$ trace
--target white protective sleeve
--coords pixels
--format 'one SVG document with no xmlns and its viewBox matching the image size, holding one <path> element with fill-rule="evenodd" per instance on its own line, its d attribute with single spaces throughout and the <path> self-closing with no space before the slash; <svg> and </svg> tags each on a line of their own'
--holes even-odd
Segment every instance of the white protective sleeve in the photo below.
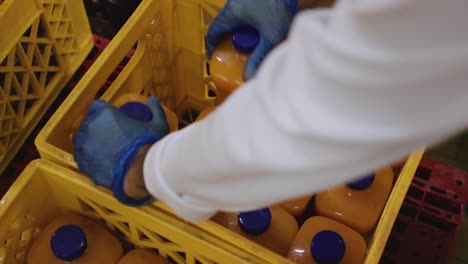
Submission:
<svg viewBox="0 0 468 264">
<path fill-rule="evenodd" d="M 333 10 L 313 10 L 302 12 L 295 20 L 287 42 L 274 50 L 267 58 L 255 78 L 240 88 L 214 113 L 206 119 L 169 136 L 153 146 L 146 158 L 144 168 L 145 183 L 151 194 L 173 208 L 180 217 L 193 222 L 205 220 L 219 210 L 232 211 L 257 209 L 284 200 L 316 192 L 357 178 L 399 159 L 428 144 L 434 144 L 468 126 L 468 0 L 341 0 Z"/>
</svg>

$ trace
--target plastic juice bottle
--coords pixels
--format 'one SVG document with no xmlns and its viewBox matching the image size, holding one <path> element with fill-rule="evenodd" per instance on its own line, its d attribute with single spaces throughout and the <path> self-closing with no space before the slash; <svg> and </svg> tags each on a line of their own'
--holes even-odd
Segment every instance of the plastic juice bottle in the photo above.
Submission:
<svg viewBox="0 0 468 264">
<path fill-rule="evenodd" d="M 129 93 L 121 96 L 116 99 L 112 104 L 129 115 L 129 116 L 141 121 L 146 122 L 151 121 L 152 115 L 151 110 L 146 106 L 146 102 L 148 97 L 138 94 L 133 93 Z M 162 105 L 165 112 L 167 121 L 169 125 L 171 132 L 176 131 L 178 127 L 178 119 L 176 114 L 166 107 L 167 106 Z"/>
<path fill-rule="evenodd" d="M 296 199 L 287 201 L 285 201 L 285 202 L 278 204 L 286 210 L 292 215 L 297 218 L 298 217 L 302 215 L 307 207 L 312 197 L 313 196 L 308 196 Z"/>
<path fill-rule="evenodd" d="M 298 264 L 330 264 L 334 263 L 349 264 L 363 263 L 366 253 L 366 243 L 362 235 L 343 224 L 324 217 L 316 216 L 308 219 L 302 226 L 295 238 L 288 254 L 288 258 Z"/>
<path fill-rule="evenodd" d="M 247 26 L 243 26 L 236 29 L 230 34 L 224 37 L 213 54 L 210 66 L 212 80 L 217 88 L 217 95 L 214 103 L 219 106 L 229 95 L 233 91 L 238 87 L 243 84 L 243 73 L 245 65 L 249 55 L 255 48 L 258 44 L 259 40 L 259 35 L 257 31 L 251 27 Z M 199 121 L 203 119 L 216 109 L 214 107 L 209 107 L 202 111 L 195 121 Z"/>
<path fill-rule="evenodd" d="M 255 29 L 249 26 L 242 26 L 232 31 L 232 34 L 226 35 L 217 47 L 212 56 L 210 67 L 211 78 L 217 89 L 217 94 L 215 104 L 221 104 L 231 92 L 243 84 L 243 76 L 244 68 L 250 53 L 254 51 L 258 44 L 260 39 L 259 34 Z"/>
<path fill-rule="evenodd" d="M 50 222 L 33 242 L 26 256 L 26 263 L 31 264 L 62 264 L 66 263 L 79 264 L 92 264 L 115 263 L 123 256 L 123 247 L 119 240 L 105 228 L 93 221 L 77 215 L 68 214 L 57 218 Z"/>
<path fill-rule="evenodd" d="M 127 253 L 117 264 L 169 264 L 171 263 L 162 257 L 147 249 L 136 249 Z"/>
<path fill-rule="evenodd" d="M 389 166 L 367 177 L 357 181 L 317 194 L 315 200 L 315 204 L 318 215 L 328 217 L 347 225 L 364 235 L 371 231 L 375 226 L 385 205 L 391 190 L 394 178 L 394 172 Z"/>
<path fill-rule="evenodd" d="M 112 102 L 113 105 L 125 112 L 131 117 L 144 122 L 149 122 L 152 117 L 152 113 L 150 109 L 146 106 L 146 101 L 148 97 L 139 94 L 129 93 L 121 96 Z M 178 120 L 177 115 L 168 108 L 162 104 L 166 117 L 171 132 L 178 130 Z M 70 140 L 72 137 L 74 132 L 79 128 L 84 116 L 80 116 L 73 122 L 71 132 L 69 136 Z"/>
<path fill-rule="evenodd" d="M 285 257 L 298 230 L 298 225 L 294 217 L 281 207 L 275 206 L 276 207 L 262 209 L 260 210 L 242 213 L 218 213 L 212 220 L 225 227 Z"/>
</svg>

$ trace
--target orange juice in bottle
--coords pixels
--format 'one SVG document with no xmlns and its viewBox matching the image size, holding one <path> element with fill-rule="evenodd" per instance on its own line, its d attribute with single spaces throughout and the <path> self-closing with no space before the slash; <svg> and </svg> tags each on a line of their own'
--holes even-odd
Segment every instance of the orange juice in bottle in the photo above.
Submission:
<svg viewBox="0 0 468 264">
<path fill-rule="evenodd" d="M 311 196 L 307 196 L 301 198 L 289 200 L 281 203 L 279 205 L 289 212 L 289 213 L 295 217 L 298 217 L 302 215 L 306 209 L 312 197 Z"/>
<path fill-rule="evenodd" d="M 127 253 L 117 264 L 170 264 L 170 262 L 148 249 L 136 249 Z"/>
<path fill-rule="evenodd" d="M 211 78 L 217 89 L 217 94 L 215 104 L 220 104 L 227 98 L 230 93 L 243 84 L 243 72 L 250 53 L 254 51 L 260 40 L 260 36 L 256 29 L 249 26 L 242 26 L 234 30 L 233 30 L 231 34 L 227 34 L 219 44 L 213 54 L 210 65 Z"/>
<path fill-rule="evenodd" d="M 295 218 L 282 208 L 276 205 L 275 207 L 267 208 L 255 211 L 240 213 L 220 213 L 213 217 L 212 220 L 225 227 L 285 257 L 298 230 L 298 226 Z"/>
<path fill-rule="evenodd" d="M 129 116 L 135 119 L 139 120 L 143 122 L 150 122 L 152 118 L 152 113 L 150 109 L 146 106 L 146 102 L 149 97 L 134 93 L 129 93 L 121 96 L 112 102 L 113 105 L 118 108 Z M 178 120 L 177 115 L 168 108 L 161 104 L 166 116 L 167 121 L 171 132 L 177 130 L 178 126 Z"/>
<path fill-rule="evenodd" d="M 119 240 L 104 227 L 93 221 L 77 215 L 69 214 L 57 218 L 50 222 L 33 242 L 26 256 L 26 263 L 31 264 L 62 264 L 66 263 L 81 264 L 92 264 L 115 263 L 123 256 L 123 247 Z"/>
<path fill-rule="evenodd" d="M 298 232 L 292 244 L 288 254 L 288 258 L 298 264 L 314 264 L 331 263 L 350 264 L 363 263 L 366 253 L 366 243 L 362 235 L 343 224 L 324 217 L 316 216 L 308 219 L 302 226 Z"/>
<path fill-rule="evenodd" d="M 330 218 L 347 225 L 364 235 L 371 231 L 375 226 L 385 205 L 391 190 L 394 178 L 393 170 L 388 166 L 364 178 L 336 188 L 316 194 L 315 203 L 317 214 L 323 216 Z"/>
</svg>

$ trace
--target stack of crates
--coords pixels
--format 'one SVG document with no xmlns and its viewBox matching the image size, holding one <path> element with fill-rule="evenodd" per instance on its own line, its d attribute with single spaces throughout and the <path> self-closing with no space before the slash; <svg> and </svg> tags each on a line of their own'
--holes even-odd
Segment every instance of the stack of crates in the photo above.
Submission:
<svg viewBox="0 0 468 264">
<path fill-rule="evenodd" d="M 82 1 L 48 0 L 5 0 L 0 3 L 0 30 L 1 34 L 0 45 L 0 173 L 4 170 L 50 105 L 86 57 L 93 44 L 92 36 Z"/>
<path fill-rule="evenodd" d="M 94 46 L 73 76 L 62 90 L 44 115 L 42 119 L 36 127 L 31 133 L 18 152 L 4 171 L 3 177 L 0 177 L 0 197 L 3 196 L 14 181 L 31 161 L 40 157 L 38 152 L 34 144 L 34 139 L 45 124 L 46 122 L 58 108 L 72 90 L 94 62 L 109 44 L 110 40 L 97 35 L 93 35 L 94 42 Z M 134 50 L 132 49 L 117 67 L 103 86 L 97 96 L 100 97 L 107 89 L 127 64 L 133 54 Z"/>
<path fill-rule="evenodd" d="M 122 29 L 102 53 L 49 121 L 36 139 L 36 144 L 42 159 L 31 164 L 0 203 L 0 219 L 13 225 L 0 227 L 0 238 L 5 242 L 0 244 L 0 259 L 5 259 L 7 263 L 23 263 L 25 253 L 33 238 L 50 219 L 65 211 L 72 211 L 102 221 L 122 239 L 141 247 L 155 249 L 163 256 L 177 263 L 291 263 L 288 260 L 210 221 L 195 225 L 180 220 L 170 210 L 160 202 L 141 208 L 130 208 L 118 203 L 108 190 L 96 186 L 84 175 L 79 172 L 73 158 L 73 148 L 70 137 L 87 111 L 87 106 L 97 97 L 110 102 L 126 92 L 157 96 L 181 118 L 181 126 L 190 124 L 201 110 L 213 104 L 213 94 L 216 90 L 207 71 L 208 64 L 204 51 L 204 37 L 213 18 L 224 4 L 224 0 L 143 0 L 138 8 Z M 368 238 L 368 250 L 365 263 L 377 263 L 382 255 L 386 242 L 422 155 L 421 151 L 410 157 L 397 179 L 377 227 Z M 106 91 L 100 96 L 101 87 L 108 81 L 115 69 L 135 46 L 134 54 Z"/>
</svg>

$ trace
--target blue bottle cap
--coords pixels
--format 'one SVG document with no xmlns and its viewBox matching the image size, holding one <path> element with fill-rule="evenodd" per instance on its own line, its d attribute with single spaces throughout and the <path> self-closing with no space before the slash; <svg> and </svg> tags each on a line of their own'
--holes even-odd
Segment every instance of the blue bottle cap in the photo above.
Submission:
<svg viewBox="0 0 468 264">
<path fill-rule="evenodd" d="M 75 225 L 64 225 L 55 231 L 50 240 L 50 244 L 52 251 L 56 257 L 64 261 L 71 261 L 81 257 L 85 252 L 87 248 L 87 239 L 85 234 L 83 230 L 79 227 Z"/>
<path fill-rule="evenodd" d="M 329 230 L 325 230 L 316 234 L 312 240 L 310 249 L 313 257 L 319 264 L 330 264 L 339 263 L 342 259 L 344 255 L 346 250 L 346 246 L 345 242 L 341 236 L 337 233 L 333 231 Z"/>
<path fill-rule="evenodd" d="M 129 102 L 120 107 L 120 110 L 125 113 L 130 117 L 139 121 L 145 122 L 149 122 L 152 120 L 153 116 L 151 109 L 149 109 L 149 107 L 142 103 L 138 102 Z"/>
<path fill-rule="evenodd" d="M 250 26 L 244 25 L 233 30 L 232 33 L 232 42 L 235 48 L 239 51 L 245 53 L 250 53 L 254 51 L 258 44 L 260 40 L 260 36 L 257 30 L 254 28 Z"/>
<path fill-rule="evenodd" d="M 373 183 L 375 179 L 375 173 L 372 174 L 361 179 L 347 184 L 347 188 L 348 187 L 351 189 L 358 191 L 364 190 L 370 187 Z"/>
<path fill-rule="evenodd" d="M 271 209 L 265 208 L 260 210 L 248 212 L 238 213 L 238 222 L 242 230 L 248 234 L 253 235 L 258 235 L 264 233 L 269 227 L 271 223 L 271 218 L 272 218 L 270 210 Z"/>
</svg>

